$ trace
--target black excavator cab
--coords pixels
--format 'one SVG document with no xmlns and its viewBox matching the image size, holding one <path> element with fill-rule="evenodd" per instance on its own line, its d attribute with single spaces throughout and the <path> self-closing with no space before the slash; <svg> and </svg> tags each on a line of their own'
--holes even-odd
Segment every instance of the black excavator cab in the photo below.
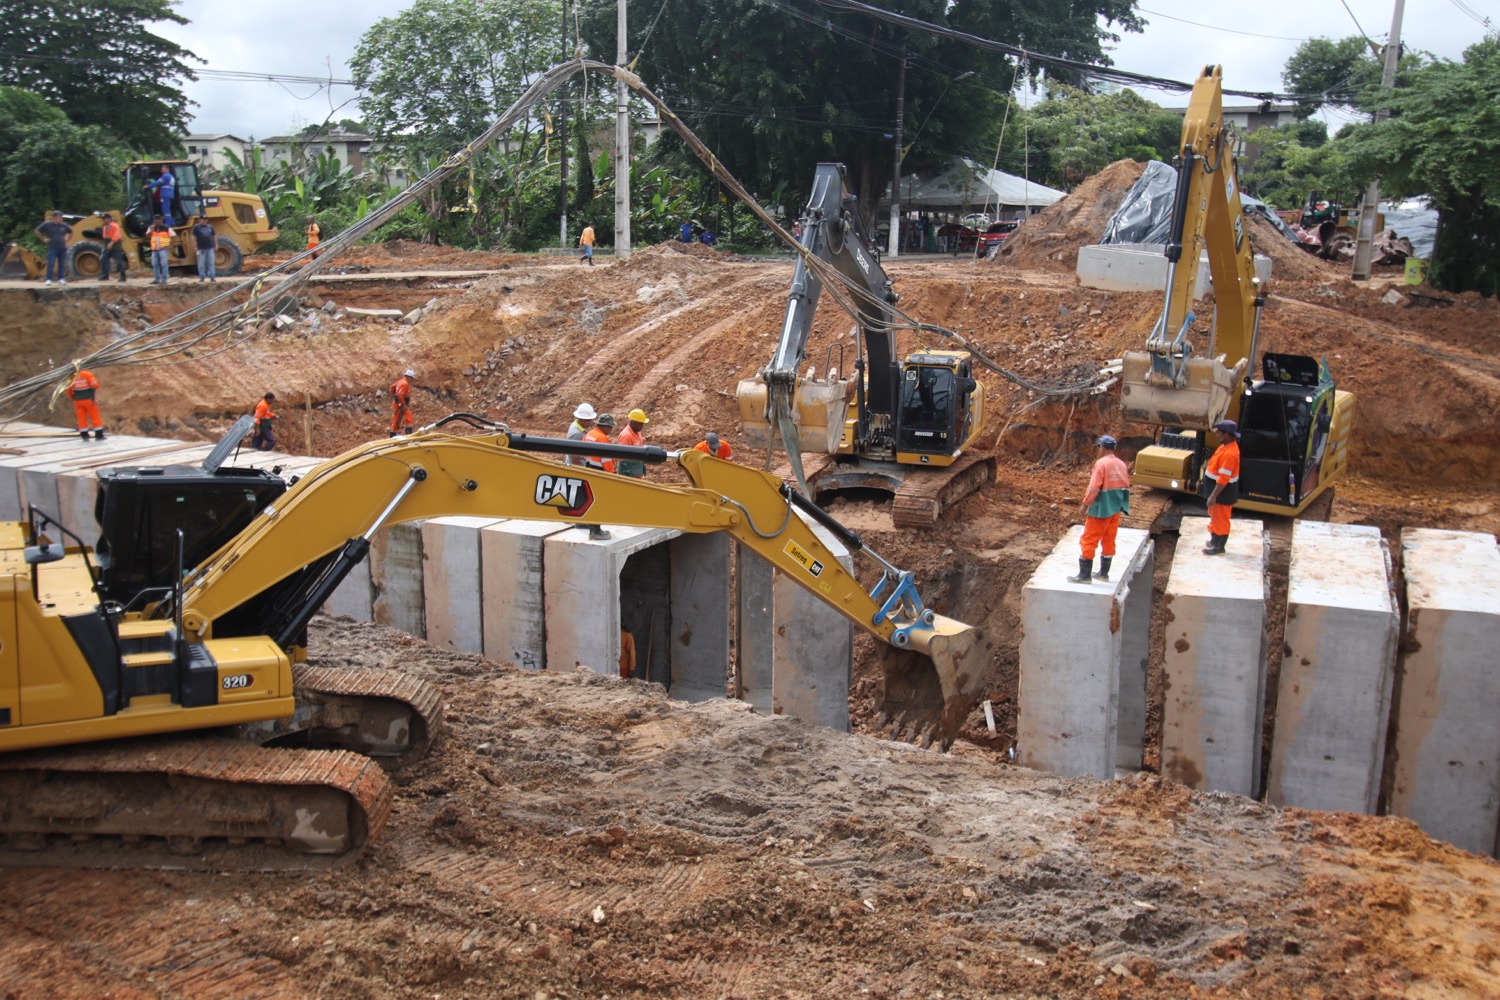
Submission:
<svg viewBox="0 0 1500 1000">
<path fill-rule="evenodd" d="M 1263 357 L 1263 378 L 1242 395 L 1240 412 L 1241 496 L 1294 507 L 1317 483 L 1317 477 L 1327 450 L 1333 419 L 1336 385 L 1324 367 L 1312 357 L 1267 352 Z"/>
</svg>

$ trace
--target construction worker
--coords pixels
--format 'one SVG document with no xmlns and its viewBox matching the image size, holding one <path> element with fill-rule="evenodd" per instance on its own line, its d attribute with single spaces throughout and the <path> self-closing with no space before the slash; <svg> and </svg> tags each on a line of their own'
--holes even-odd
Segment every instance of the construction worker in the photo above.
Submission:
<svg viewBox="0 0 1500 1000">
<path fill-rule="evenodd" d="M 123 231 L 118 221 L 112 216 L 104 216 L 104 224 L 101 228 L 101 237 L 103 244 L 100 281 L 109 281 L 111 262 L 117 263 L 120 283 L 126 282 L 127 261 L 122 247 Z"/>
<path fill-rule="evenodd" d="M 168 283 L 170 247 L 173 241 L 173 234 L 170 226 L 161 215 L 157 215 L 148 233 L 148 237 L 153 275 L 153 283 L 164 285 Z"/>
<path fill-rule="evenodd" d="M 146 186 L 159 207 L 159 212 L 169 230 L 174 224 L 175 177 L 169 165 L 162 165 L 159 177 L 148 182 Z"/>
<path fill-rule="evenodd" d="M 59 284 L 66 284 L 68 244 L 73 230 L 63 221 L 63 213 L 59 211 L 52 211 L 48 219 L 34 230 L 35 235 L 46 245 L 46 257 L 45 274 L 46 284 L 50 286 L 55 277 Z"/>
<path fill-rule="evenodd" d="M 317 259 L 318 255 L 317 250 L 321 240 L 321 229 L 313 216 L 308 216 L 305 231 L 308 250 L 312 251 L 312 258 Z"/>
<path fill-rule="evenodd" d="M 65 392 L 73 402 L 79 435 L 82 440 L 89 440 L 89 429 L 93 427 L 93 439 L 102 440 L 105 436 L 102 420 L 102 416 L 96 401 L 96 394 L 100 384 L 91 371 L 79 368 Z"/>
<path fill-rule="evenodd" d="M 261 451 L 272 451 L 276 444 L 272 422 L 277 416 L 271 409 L 276 397 L 274 393 L 269 391 L 257 402 L 254 412 L 254 428 L 251 439 L 252 448 Z"/>
<path fill-rule="evenodd" d="M 1085 583 L 1091 582 L 1091 567 L 1096 548 L 1101 548 L 1099 573 L 1094 578 L 1108 582 L 1112 559 L 1116 550 L 1116 538 L 1121 514 L 1129 511 L 1130 474 L 1126 464 L 1115 453 L 1117 442 L 1113 436 L 1106 434 L 1096 439 L 1098 454 L 1081 508 L 1085 516 L 1078 575 L 1068 578 L 1068 582 Z"/>
<path fill-rule="evenodd" d="M 1224 554 L 1231 528 L 1232 507 L 1237 500 L 1240 469 L 1239 433 L 1236 422 L 1226 419 L 1218 422 L 1213 426 L 1218 438 L 1218 447 L 1205 466 L 1199 490 L 1201 495 L 1211 485 L 1205 501 L 1208 507 L 1210 540 L 1203 552 L 1210 555 Z"/>
<path fill-rule="evenodd" d="M 706 453 L 722 460 L 728 461 L 732 460 L 732 450 L 726 442 L 722 442 L 717 433 L 709 431 L 704 440 L 694 446 L 696 450 Z"/>
<path fill-rule="evenodd" d="M 635 642 L 632 634 L 622 626 L 620 641 L 619 674 L 621 679 L 630 679 L 634 676 L 636 665 L 636 651 Z"/>
<path fill-rule="evenodd" d="M 614 428 L 615 420 L 611 413 L 603 413 L 598 416 L 596 424 L 585 433 L 584 441 L 607 444 L 612 443 L 607 430 Z M 615 459 L 592 456 L 586 456 L 583 463 L 588 467 L 605 471 L 612 474 L 617 471 L 617 465 Z"/>
<path fill-rule="evenodd" d="M 388 436 L 393 438 L 402 433 L 411 433 L 414 428 L 414 420 L 410 407 L 410 399 L 416 372 L 406 368 L 401 377 L 389 387 L 393 398 L 393 416 Z"/>
<path fill-rule="evenodd" d="M 643 447 L 645 443 L 641 432 L 644 426 L 649 420 L 643 409 L 635 408 L 629 412 L 626 426 L 620 431 L 617 439 L 619 444 L 637 447 Z M 622 459 L 618 463 L 618 470 L 621 475 L 634 478 L 644 478 L 646 471 L 645 461 Z"/>
<path fill-rule="evenodd" d="M 586 262 L 589 266 L 593 266 L 593 250 L 596 237 L 592 223 L 587 223 L 580 234 L 579 245 L 582 249 L 582 255 L 581 262 Z"/>
<path fill-rule="evenodd" d="M 575 410 L 566 434 L 566 439 L 572 441 L 583 441 L 598 415 L 590 403 L 584 401 Z M 563 458 L 566 465 L 583 464 L 574 460 L 574 456 L 568 455 Z"/>
</svg>

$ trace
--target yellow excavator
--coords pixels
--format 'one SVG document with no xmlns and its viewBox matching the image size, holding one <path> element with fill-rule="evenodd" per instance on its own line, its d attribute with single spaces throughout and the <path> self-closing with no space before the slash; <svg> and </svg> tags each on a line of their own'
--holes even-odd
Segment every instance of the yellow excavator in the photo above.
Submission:
<svg viewBox="0 0 1500 1000">
<path fill-rule="evenodd" d="M 970 451 L 984 426 L 985 390 L 974 377 L 974 359 L 969 351 L 924 349 L 899 358 L 895 333 L 911 326 L 893 309 L 899 298 L 873 250 L 842 164 L 819 163 L 804 216 L 798 256 L 778 344 L 770 361 L 754 378 L 740 381 L 737 394 L 745 440 L 753 447 L 785 446 L 796 478 L 814 495 L 848 488 L 877 490 L 894 494 L 893 516 L 897 526 L 929 527 L 944 508 L 994 480 L 995 458 Z M 804 373 L 814 317 L 824 287 L 856 319 L 854 371 L 844 363 L 842 345 L 829 345 L 823 379 L 813 370 Z M 812 475 L 804 477 L 801 456 L 803 452 L 837 457 Z"/>
<path fill-rule="evenodd" d="M 317 868 L 355 858 L 380 829 L 391 807 L 390 783 L 371 757 L 398 760 L 424 750 L 440 725 L 439 696 L 426 683 L 382 672 L 312 667 L 306 660 L 306 626 L 385 525 L 445 515 L 481 515 L 569 523 L 610 523 L 728 534 L 890 647 L 894 681 L 882 708 L 899 723 L 925 720 L 931 734 L 950 741 L 974 704 L 971 693 L 991 662 L 986 635 L 925 608 L 914 581 L 807 499 L 772 475 L 690 450 L 680 452 L 522 435 L 471 414 L 456 414 L 408 438 L 366 443 L 288 483 L 268 472 L 222 466 L 244 428 L 232 432 L 202 466 L 101 471 L 96 513 L 101 536 L 92 554 L 78 535 L 33 508 L 26 523 L 0 525 L 0 571 L 6 581 L 0 639 L 0 863 L 237 868 Z M 677 464 L 691 485 L 658 484 L 552 460 L 569 454 Z M 880 580 L 867 591 L 819 539 L 814 522 L 873 560 Z M 240 739 L 181 738 L 209 727 L 235 727 Z M 457 437 L 441 429 L 453 421 L 480 433 Z"/>
<path fill-rule="evenodd" d="M 1289 515 L 1300 514 L 1328 491 L 1347 468 L 1355 401 L 1352 393 L 1338 389 L 1326 365 L 1306 356 L 1265 352 L 1259 379 L 1251 375 L 1266 292 L 1257 276 L 1240 200 L 1232 133 L 1222 117 L 1222 67 L 1208 65 L 1195 83 L 1183 127 L 1177 163 L 1178 179 L 1167 246 L 1168 274 L 1164 306 L 1144 350 L 1124 353 L 1121 398 L 1125 418 L 1160 427 L 1155 443 L 1137 452 L 1133 482 L 1189 495 L 1201 490 L 1204 463 L 1214 450 L 1208 431 L 1219 419 L 1236 420 L 1240 433 L 1241 471 L 1238 509 Z M 1214 320 L 1206 350 L 1200 352 L 1190 339 L 1197 321 L 1193 294 L 1204 249 L 1212 278 Z"/>
</svg>

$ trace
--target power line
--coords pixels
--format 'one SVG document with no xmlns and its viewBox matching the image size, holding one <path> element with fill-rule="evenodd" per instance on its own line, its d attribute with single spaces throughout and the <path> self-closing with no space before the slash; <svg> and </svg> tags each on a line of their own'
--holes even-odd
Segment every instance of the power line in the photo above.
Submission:
<svg viewBox="0 0 1500 1000">
<path fill-rule="evenodd" d="M 206 68 L 188 69 L 188 74 L 194 78 L 303 84 L 326 86 L 358 86 L 354 81 L 313 76 Z M 0 58 L 24 62 L 70 65 L 98 68 L 116 69 L 121 68 L 119 62 L 111 60 L 0 51 Z"/>
<path fill-rule="evenodd" d="M 1275 36 L 1245 31 L 1198 22 L 1160 12 L 1138 7 L 1137 9 L 1142 13 L 1216 31 L 1272 40 L 1290 41 L 1302 43 L 1309 39 L 1281 36 Z"/>
</svg>

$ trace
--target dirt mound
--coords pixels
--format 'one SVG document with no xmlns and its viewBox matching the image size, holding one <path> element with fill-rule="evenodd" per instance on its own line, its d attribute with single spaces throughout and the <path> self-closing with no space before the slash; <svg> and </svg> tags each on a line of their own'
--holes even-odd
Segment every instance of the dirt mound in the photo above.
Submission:
<svg viewBox="0 0 1500 1000">
<path fill-rule="evenodd" d="M 1131 187 L 1144 171 L 1145 164 L 1131 160 L 1117 161 L 1086 180 L 1064 198 L 1023 222 L 1002 244 L 995 259 L 1009 267 L 1075 271 L 1079 247 L 1097 243 Z"/>
<path fill-rule="evenodd" d="M 394 240 L 385 243 L 355 246 L 344 252 L 336 263 L 328 267 L 328 273 L 358 273 L 372 271 L 441 270 L 459 271 L 503 269 L 519 264 L 534 265 L 548 260 L 535 256 L 492 251 L 474 251 L 407 240 Z M 257 254 L 245 257 L 244 268 L 247 272 L 262 270 L 295 257 L 295 252 L 281 252 L 272 254 Z M 556 263 L 569 263 L 569 258 L 557 258 Z"/>
<path fill-rule="evenodd" d="M 1248 222 L 1251 245 L 1256 253 L 1269 257 L 1272 262 L 1271 289 L 1284 282 L 1327 282 L 1348 276 L 1349 268 L 1317 257 L 1286 238 L 1259 213 L 1245 213 Z"/>
</svg>

